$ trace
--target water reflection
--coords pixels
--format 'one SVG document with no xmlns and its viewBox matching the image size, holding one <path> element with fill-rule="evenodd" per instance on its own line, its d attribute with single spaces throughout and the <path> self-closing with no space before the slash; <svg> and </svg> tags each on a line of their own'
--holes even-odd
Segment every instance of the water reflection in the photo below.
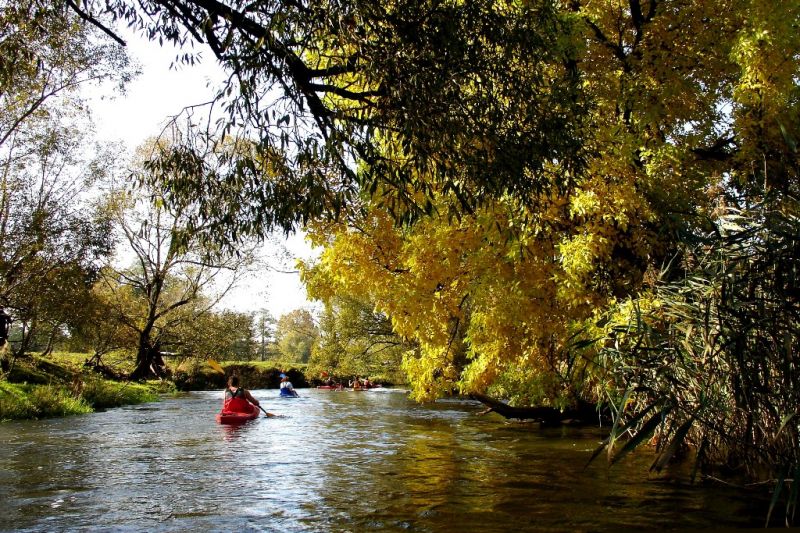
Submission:
<svg viewBox="0 0 800 533">
<path fill-rule="evenodd" d="M 0 492 L 5 510 L 0 516 L 0 529 L 36 531 L 86 529 L 181 530 L 348 531 L 362 530 L 466 531 L 545 530 L 561 531 L 675 527 L 761 526 L 764 510 L 747 502 L 748 494 L 648 479 L 649 455 L 636 454 L 610 471 L 600 462 L 582 470 L 601 433 L 594 430 L 561 429 L 543 432 L 527 424 L 508 423 L 496 415 L 477 416 L 480 406 L 455 400 L 422 407 L 407 401 L 405 394 L 391 391 L 367 392 L 307 391 L 300 400 L 280 401 L 272 391 L 256 391 L 266 411 L 283 414 L 285 418 L 261 418 L 239 426 L 219 426 L 212 419 L 219 406 L 219 393 L 197 393 L 151 405 L 125 408 L 68 419 L 0 424 Z"/>
</svg>

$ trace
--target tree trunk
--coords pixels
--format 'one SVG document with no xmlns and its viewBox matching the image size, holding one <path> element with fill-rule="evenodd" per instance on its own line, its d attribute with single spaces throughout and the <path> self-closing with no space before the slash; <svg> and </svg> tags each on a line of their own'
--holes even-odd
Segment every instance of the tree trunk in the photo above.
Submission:
<svg viewBox="0 0 800 533">
<path fill-rule="evenodd" d="M 131 380 L 141 380 L 153 378 L 163 378 L 166 374 L 166 370 L 164 362 L 160 352 L 160 341 L 151 342 L 148 329 L 140 335 L 139 347 L 137 353 L 136 366 L 130 376 Z"/>
<path fill-rule="evenodd" d="M 537 420 L 546 425 L 560 425 L 568 422 L 572 423 L 589 424 L 596 422 L 600 417 L 595 405 L 585 402 L 580 402 L 576 408 L 567 409 L 563 411 L 550 407 L 514 407 L 482 394 L 474 393 L 469 396 L 489 407 L 489 411 L 493 411 L 507 418 L 531 420 Z"/>
<path fill-rule="evenodd" d="M 21 335 L 20 342 L 16 350 L 11 344 L 10 347 L 14 361 L 18 358 L 24 358 L 32 339 L 37 326 L 36 319 L 33 319 L 30 324 L 23 322 L 21 324 Z"/>
<path fill-rule="evenodd" d="M 83 362 L 83 367 L 92 369 L 94 371 L 100 374 L 107 379 L 118 380 L 124 379 L 124 377 L 103 363 L 101 358 L 102 358 L 103 353 L 97 350 L 92 357 Z"/>
</svg>

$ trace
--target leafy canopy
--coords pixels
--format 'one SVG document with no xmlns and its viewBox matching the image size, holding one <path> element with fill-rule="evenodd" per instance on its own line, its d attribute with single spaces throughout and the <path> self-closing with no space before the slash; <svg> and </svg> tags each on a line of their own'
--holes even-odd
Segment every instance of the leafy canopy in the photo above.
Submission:
<svg viewBox="0 0 800 533">
<path fill-rule="evenodd" d="M 546 166 L 554 161 L 567 170 L 579 164 L 582 106 L 575 60 L 574 24 L 549 1 L 526 2 L 485 0 L 412 2 L 352 0 L 306 2 L 187 0 L 84 2 L 86 12 L 123 21 L 157 41 L 205 43 L 230 75 L 215 103 L 227 114 L 220 122 L 195 130 L 192 138 L 152 165 L 167 197 L 178 203 L 198 196 L 204 206 L 195 226 L 209 239 L 229 242 L 276 227 L 288 230 L 315 217 L 337 215 L 354 208 L 359 192 L 375 193 L 381 184 L 382 201 L 398 220 L 412 220 L 433 210 L 432 189 L 444 193 L 455 212 L 470 211 L 485 195 L 516 194 L 532 200 L 531 194 L 570 181 L 571 173 L 551 174 Z M 232 135 L 245 147 L 210 165 L 205 158 L 212 144 Z M 190 64 L 196 58 L 188 52 L 182 59 Z"/>
</svg>

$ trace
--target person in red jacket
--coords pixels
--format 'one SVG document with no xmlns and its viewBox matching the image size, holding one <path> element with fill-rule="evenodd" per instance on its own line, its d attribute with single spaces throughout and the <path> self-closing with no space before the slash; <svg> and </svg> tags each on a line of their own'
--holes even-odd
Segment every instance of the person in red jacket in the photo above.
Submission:
<svg viewBox="0 0 800 533">
<path fill-rule="evenodd" d="M 260 408 L 260 402 L 252 396 L 249 391 L 239 386 L 239 381 L 238 376 L 233 375 L 228 378 L 228 385 L 224 392 L 224 398 L 223 411 L 228 412 L 233 412 L 248 413 L 253 411 L 253 406 Z"/>
</svg>

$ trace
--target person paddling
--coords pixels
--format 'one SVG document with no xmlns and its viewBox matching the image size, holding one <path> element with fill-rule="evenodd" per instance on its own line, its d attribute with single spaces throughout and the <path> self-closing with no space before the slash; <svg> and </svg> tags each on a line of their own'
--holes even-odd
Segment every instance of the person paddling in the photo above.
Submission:
<svg viewBox="0 0 800 533">
<path fill-rule="evenodd" d="M 280 375 L 281 380 L 280 385 L 280 395 L 283 396 L 298 397 L 298 394 L 295 390 L 287 375 L 282 373 Z"/>
<path fill-rule="evenodd" d="M 246 413 L 254 411 L 252 406 L 260 408 L 260 402 L 252 396 L 249 391 L 239 386 L 239 381 L 238 376 L 233 375 L 228 378 L 228 385 L 224 393 L 224 398 L 223 411 L 230 412 L 239 412 Z"/>
</svg>

